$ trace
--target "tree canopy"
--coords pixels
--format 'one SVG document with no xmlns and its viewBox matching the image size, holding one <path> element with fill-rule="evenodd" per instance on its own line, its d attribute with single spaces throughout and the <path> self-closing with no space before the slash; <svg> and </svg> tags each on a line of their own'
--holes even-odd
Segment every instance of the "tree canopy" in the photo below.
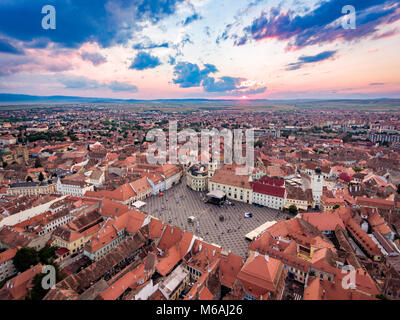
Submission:
<svg viewBox="0 0 400 320">
<path fill-rule="evenodd" d="M 294 214 L 294 215 L 298 213 L 298 207 L 297 209 L 296 205 L 291 205 L 289 208 L 289 213 Z"/>
<path fill-rule="evenodd" d="M 52 264 L 55 258 L 55 247 L 45 246 L 40 251 L 35 250 L 37 249 L 24 247 L 17 251 L 13 261 L 15 267 L 18 272 L 23 272 L 36 265 L 40 263 L 44 265 Z"/>
<path fill-rule="evenodd" d="M 39 258 L 38 253 L 34 248 L 30 248 L 24 247 L 20 249 L 19 249 L 15 255 L 13 259 L 13 263 L 18 273 L 19 272 L 23 272 L 34 266 L 39 262 Z"/>
</svg>

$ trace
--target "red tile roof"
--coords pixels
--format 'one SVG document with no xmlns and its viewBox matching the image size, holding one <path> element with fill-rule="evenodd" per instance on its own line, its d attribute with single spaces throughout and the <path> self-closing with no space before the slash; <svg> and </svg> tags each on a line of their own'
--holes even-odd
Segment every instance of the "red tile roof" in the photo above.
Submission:
<svg viewBox="0 0 400 320">
<path fill-rule="evenodd" d="M 256 297 L 260 297 L 268 292 L 275 292 L 276 288 L 276 280 L 279 275 L 279 270 L 283 268 L 283 264 L 279 260 L 259 254 L 255 252 L 251 252 L 249 257 L 242 268 L 237 277 L 243 285 L 245 292 L 252 295 Z"/>
<path fill-rule="evenodd" d="M 284 198 L 285 194 L 285 188 L 261 183 L 257 181 L 258 182 L 252 182 L 250 183 L 254 192 L 258 193 L 272 196 L 282 198 Z"/>
<path fill-rule="evenodd" d="M 221 284 L 229 288 L 232 288 L 235 281 L 237 277 L 237 275 L 240 271 L 243 265 L 243 258 L 235 254 L 231 253 L 226 257 L 221 255 L 220 262 L 219 273 L 221 281 Z"/>
<path fill-rule="evenodd" d="M 9 260 L 14 258 L 15 255 L 18 250 L 17 248 L 11 248 L 13 249 L 9 249 L 1 253 L 0 254 L 0 265 L 5 262 Z"/>
<path fill-rule="evenodd" d="M 155 218 L 151 218 L 149 225 L 150 238 L 154 240 L 160 238 L 165 227 L 165 223 L 164 222 L 160 220 Z"/>
<path fill-rule="evenodd" d="M 37 265 L 16 276 L 7 282 L 4 286 L 0 291 L 0 300 L 17 300 L 22 298 L 28 294 L 28 290 L 32 285 L 32 281 L 35 275 L 41 272 L 44 267 L 40 265 Z"/>
<path fill-rule="evenodd" d="M 342 220 L 339 216 L 338 214 L 333 211 L 334 212 L 312 213 L 303 213 L 302 216 L 303 219 L 311 224 L 316 227 L 321 231 L 335 231 L 337 226 L 341 227 L 341 228 L 345 229 L 345 226 Z"/>
<path fill-rule="evenodd" d="M 304 300 L 377 300 L 376 298 L 367 294 L 351 289 L 346 290 L 339 284 L 317 278 L 310 277 L 308 285 L 305 289 L 304 294 Z"/>
<path fill-rule="evenodd" d="M 111 285 L 105 291 L 100 294 L 100 298 L 104 300 L 115 300 L 121 296 L 128 288 L 133 289 L 137 288 L 137 287 L 142 285 L 141 282 L 147 281 L 147 276 L 144 270 L 145 268 L 143 263 L 133 271 L 127 273 Z"/>
<path fill-rule="evenodd" d="M 394 201 L 387 200 L 383 199 L 375 199 L 364 197 L 357 197 L 356 200 L 356 204 L 359 206 L 363 206 L 379 208 L 384 209 L 393 209 L 394 207 Z"/>
</svg>

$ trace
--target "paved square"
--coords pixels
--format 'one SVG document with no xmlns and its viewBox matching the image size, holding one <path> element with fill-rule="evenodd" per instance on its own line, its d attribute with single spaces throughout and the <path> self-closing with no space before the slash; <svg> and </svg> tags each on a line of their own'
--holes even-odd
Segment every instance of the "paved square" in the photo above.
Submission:
<svg viewBox="0 0 400 320">
<path fill-rule="evenodd" d="M 174 226 L 179 227 L 196 235 L 204 239 L 204 241 L 217 244 L 228 250 L 243 257 L 247 257 L 249 241 L 245 239 L 245 235 L 266 222 L 285 219 L 287 215 L 278 210 L 252 205 L 234 201 L 234 206 L 226 204 L 221 207 L 206 203 L 201 199 L 207 192 L 195 192 L 186 186 L 185 177 L 180 184 L 164 192 L 164 196 L 153 196 L 145 200 L 146 205 L 140 210 Z M 253 212 L 253 218 L 243 218 L 246 212 Z M 194 223 L 189 223 L 187 218 L 191 216 L 197 217 Z M 221 214 L 226 220 L 222 222 L 218 219 Z"/>
</svg>

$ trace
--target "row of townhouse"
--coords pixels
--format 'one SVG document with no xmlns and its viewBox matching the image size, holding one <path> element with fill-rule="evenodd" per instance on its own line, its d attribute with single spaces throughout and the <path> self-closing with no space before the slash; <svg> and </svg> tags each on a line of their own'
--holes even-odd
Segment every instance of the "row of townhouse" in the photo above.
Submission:
<svg viewBox="0 0 400 320">
<path fill-rule="evenodd" d="M 229 199 L 251 204 L 256 204 L 280 210 L 282 210 L 285 206 L 287 195 L 285 184 L 283 179 L 276 179 L 265 176 L 256 181 L 250 181 L 251 179 L 250 175 L 237 175 L 234 166 L 227 165 L 220 169 L 217 170 L 209 182 L 209 191 L 223 191 Z"/>
<path fill-rule="evenodd" d="M 60 248 L 64 248 L 68 250 L 68 255 L 76 253 L 82 252 L 85 245 L 92 237 L 96 235 L 101 228 L 102 217 L 95 211 L 85 214 L 64 225 L 57 228 L 53 231 L 52 236 L 52 240 L 51 245 Z"/>
<path fill-rule="evenodd" d="M 63 179 L 58 179 L 57 184 L 57 192 L 63 195 L 65 195 L 78 196 L 83 197 L 87 191 L 93 191 L 94 189 L 94 185 L 81 181 L 74 181 Z"/>
<path fill-rule="evenodd" d="M 74 217 L 73 212 L 67 209 L 63 209 L 65 210 L 58 211 L 52 215 L 48 217 L 46 217 L 42 223 L 41 229 L 38 234 L 41 235 L 54 231 L 55 229 L 68 223 L 74 219 Z"/>
<path fill-rule="evenodd" d="M 156 195 L 166 190 L 179 183 L 182 176 L 182 170 L 179 166 L 171 165 L 164 165 L 153 170 L 145 169 L 140 171 L 137 169 L 128 171 L 131 172 L 140 172 L 142 177 L 129 183 L 124 184 L 112 191 L 108 190 L 94 191 L 90 190 L 84 194 L 86 197 L 98 199 L 108 199 L 128 205 L 133 205 L 134 202 L 144 200 L 152 195 Z"/>
<path fill-rule="evenodd" d="M 114 190 L 87 191 L 85 194 L 86 197 L 98 199 L 109 199 L 127 205 L 133 205 L 133 203 L 140 200 L 143 200 L 152 195 L 152 188 L 147 178 L 143 177 L 136 180 L 132 182 L 124 184 L 120 186 Z"/>
<path fill-rule="evenodd" d="M 83 249 L 83 253 L 91 260 L 99 260 L 112 250 L 122 241 L 128 236 L 136 233 L 141 228 L 147 225 L 150 221 L 150 217 L 138 211 L 130 210 L 117 217 L 109 217 L 103 222 L 101 224 L 100 230 L 87 242 Z"/>
<path fill-rule="evenodd" d="M 13 183 L 8 186 L 7 191 L 7 195 L 29 195 L 27 196 L 46 194 L 52 194 L 57 192 L 57 185 L 51 181 L 47 182 L 23 182 Z"/>
<path fill-rule="evenodd" d="M 151 192 L 153 196 L 159 193 L 169 189 L 180 182 L 182 175 L 182 169 L 180 166 L 171 164 L 165 164 L 161 166 L 156 165 L 144 164 L 136 164 L 126 169 L 128 173 L 137 173 L 141 175 L 141 177 L 146 177 L 148 182 L 151 187 Z"/>
</svg>

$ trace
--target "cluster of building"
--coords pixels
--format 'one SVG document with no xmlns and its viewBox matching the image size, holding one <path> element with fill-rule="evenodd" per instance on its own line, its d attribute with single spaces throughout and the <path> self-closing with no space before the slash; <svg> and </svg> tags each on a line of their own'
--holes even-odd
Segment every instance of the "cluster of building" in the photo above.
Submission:
<svg viewBox="0 0 400 320">
<path fill-rule="evenodd" d="M 370 135 L 398 136 L 398 115 L 350 111 L 337 112 L 330 110 L 281 112 L 195 111 L 190 113 L 160 112 L 132 112 L 126 109 L 80 106 L 49 109 L 46 115 L 36 110 L 31 111 L 29 121 L 25 110 L 16 110 L 12 117 L 2 110 L 0 116 L 14 121 L 1 123 L 0 136 L 2 167 L 0 171 L 0 282 L 5 283 L 0 290 L 0 299 L 21 299 L 29 294 L 34 276 L 41 272 L 43 266 L 39 264 L 18 275 L 12 260 L 20 248 L 29 247 L 39 250 L 47 246 L 56 247 L 56 262 L 67 276 L 45 295 L 45 299 L 98 300 L 164 300 L 191 299 L 208 300 L 233 299 L 262 300 L 296 299 L 313 300 L 400 298 L 400 201 L 399 196 L 400 174 L 400 148 L 396 139 L 366 139 Z M 239 256 L 214 243 L 208 243 L 198 236 L 140 211 L 147 198 L 160 196 L 183 181 L 192 190 L 219 198 L 287 212 L 288 219 L 263 226 L 251 240 L 247 256 Z M 207 154 L 205 164 L 149 164 L 146 156 L 150 143 L 145 140 L 146 131 L 154 127 L 167 129 L 170 120 L 178 121 L 180 127 L 189 126 L 196 129 L 233 128 L 253 129 L 256 137 L 255 164 L 244 174 L 237 174 L 238 165 L 220 163 Z M 355 279 L 349 288 L 343 285 L 348 277 Z M 295 295 L 290 291 L 294 283 L 298 289 Z"/>
</svg>

